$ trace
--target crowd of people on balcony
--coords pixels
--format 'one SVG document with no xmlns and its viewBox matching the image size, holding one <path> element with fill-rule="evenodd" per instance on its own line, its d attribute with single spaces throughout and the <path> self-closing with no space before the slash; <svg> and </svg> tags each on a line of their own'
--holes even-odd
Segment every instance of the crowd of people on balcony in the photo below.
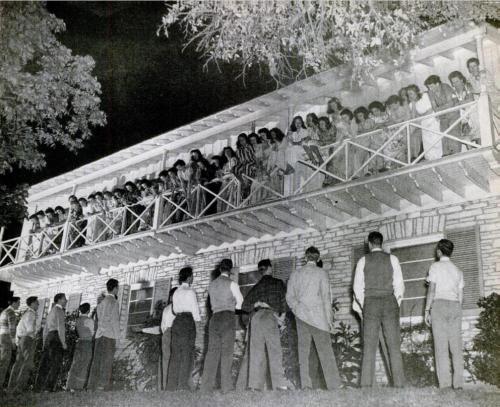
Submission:
<svg viewBox="0 0 500 407">
<path fill-rule="evenodd" d="M 159 225 L 163 226 L 201 216 L 208 215 L 292 194 L 321 166 L 323 171 L 316 174 L 314 182 L 309 182 L 309 191 L 355 177 L 367 176 L 395 168 L 408 161 L 433 160 L 465 150 L 470 146 L 460 142 L 479 143 L 479 126 L 477 114 L 467 114 L 465 109 L 458 109 L 436 116 L 430 115 L 475 100 L 480 95 L 479 62 L 475 57 L 467 61 L 468 77 L 455 70 L 448 75 L 449 85 L 436 75 L 429 76 L 424 82 L 426 92 L 414 84 L 404 87 L 388 97 L 386 101 L 372 101 L 366 106 L 360 106 L 352 110 L 344 106 L 339 98 L 333 97 L 328 101 L 326 115 L 318 117 L 314 112 L 293 117 L 286 135 L 280 128 L 262 128 L 255 132 L 238 134 L 235 148 L 227 145 L 218 155 L 206 156 L 198 149 L 191 150 L 189 163 L 179 159 L 169 168 L 160 172 L 157 179 L 141 179 L 130 181 L 110 191 L 95 192 L 86 197 L 69 196 L 69 209 L 58 207 L 41 210 L 30 216 L 31 225 L 28 257 L 54 253 L 60 249 L 65 223 L 69 224 L 67 248 L 73 248 L 152 228 L 156 198 L 162 196 L 159 212 Z M 412 127 L 410 137 L 395 124 L 423 117 L 415 123 L 422 127 Z M 438 133 L 446 133 L 456 139 L 444 137 Z M 347 145 L 346 140 L 354 142 Z"/>
</svg>

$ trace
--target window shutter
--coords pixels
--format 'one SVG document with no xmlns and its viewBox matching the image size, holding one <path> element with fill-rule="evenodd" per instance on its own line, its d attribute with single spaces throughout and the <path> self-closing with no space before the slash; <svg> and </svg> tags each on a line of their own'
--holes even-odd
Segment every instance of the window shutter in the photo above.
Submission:
<svg viewBox="0 0 500 407">
<path fill-rule="evenodd" d="M 295 257 L 283 257 L 281 258 L 273 259 L 272 261 L 273 273 L 273 277 L 281 279 L 286 284 L 291 274 L 295 270 L 296 262 Z"/>
<path fill-rule="evenodd" d="M 66 313 L 70 314 L 78 310 L 81 302 L 81 298 L 82 294 L 80 293 L 72 293 L 74 294 L 70 294 L 68 300 L 66 308 Z"/>
<path fill-rule="evenodd" d="M 39 299 L 39 307 L 36 314 L 36 331 L 37 331 L 42 328 L 48 313 L 49 299 L 47 298 L 42 298 L 44 299 Z"/>
<path fill-rule="evenodd" d="M 125 338 L 127 333 L 128 311 L 128 306 L 130 294 L 130 285 L 126 284 L 119 285 L 118 299 L 118 303 L 120 308 L 120 328 L 123 338 Z"/>
<path fill-rule="evenodd" d="M 452 241 L 454 245 L 454 250 L 452 256 L 452 260 L 457 267 L 463 272 L 464 280 L 464 286 L 463 309 L 474 309 L 478 307 L 477 302 L 481 296 L 480 258 L 479 247 L 479 236 L 477 227 L 470 227 L 446 231 L 446 238 Z"/>
<path fill-rule="evenodd" d="M 171 286 L 171 279 L 170 278 L 166 279 L 160 279 L 155 281 L 154 293 L 153 300 L 153 314 L 155 314 L 164 308 L 168 300 L 168 297 Z M 160 306 L 160 302 L 163 302 L 163 305 Z M 158 314 L 154 316 L 159 316 Z"/>
</svg>

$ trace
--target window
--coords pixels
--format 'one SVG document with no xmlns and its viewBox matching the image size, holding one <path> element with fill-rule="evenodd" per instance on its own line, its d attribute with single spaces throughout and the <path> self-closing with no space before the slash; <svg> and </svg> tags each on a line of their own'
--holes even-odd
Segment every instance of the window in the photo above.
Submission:
<svg viewBox="0 0 500 407">
<path fill-rule="evenodd" d="M 238 283 L 243 297 L 245 297 L 254 285 L 260 280 L 261 276 L 260 272 L 258 270 L 254 270 L 243 272 L 240 270 L 238 277 Z"/>
<path fill-rule="evenodd" d="M 128 320 L 127 327 L 129 331 L 133 331 L 142 327 L 150 315 L 153 309 L 154 286 L 145 286 L 138 284 L 131 287 L 129 304 L 128 309 Z"/>
<path fill-rule="evenodd" d="M 434 255 L 437 241 L 430 243 L 391 249 L 391 253 L 399 259 L 405 285 L 405 291 L 403 300 L 401 304 L 400 317 L 422 317 L 424 313 L 427 290 L 427 285 L 426 280 L 430 266 L 434 261 Z"/>
</svg>

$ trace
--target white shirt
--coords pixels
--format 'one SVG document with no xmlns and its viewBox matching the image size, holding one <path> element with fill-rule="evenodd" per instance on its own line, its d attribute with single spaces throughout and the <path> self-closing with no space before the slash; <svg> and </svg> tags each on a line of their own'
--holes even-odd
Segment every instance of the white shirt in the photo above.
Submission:
<svg viewBox="0 0 500 407">
<path fill-rule="evenodd" d="M 358 262 L 356 267 L 353 288 L 354 293 L 353 310 L 359 314 L 362 308 L 363 308 L 365 292 L 364 270 L 365 264 L 365 257 L 362 257 Z M 401 267 L 398 259 L 395 255 L 390 255 L 390 259 L 393 270 L 393 291 L 399 305 L 400 305 L 403 298 L 404 290 L 404 284 Z M 382 248 L 374 248 L 371 252 L 382 251 Z"/>
<path fill-rule="evenodd" d="M 175 315 L 172 312 L 172 304 L 169 304 L 169 305 L 165 307 L 162 314 L 161 325 L 161 332 L 164 333 L 167 329 L 171 328 L 175 319 Z"/>
<path fill-rule="evenodd" d="M 36 333 L 36 312 L 29 306 L 22 316 L 17 326 L 16 335 L 16 340 L 19 340 L 20 337 L 28 336 L 34 338 Z"/>
<path fill-rule="evenodd" d="M 242 306 L 244 299 L 241 293 L 240 287 L 239 286 L 236 282 L 232 281 L 230 285 L 230 289 L 234 298 L 236 302 L 235 309 L 240 310 Z M 229 277 L 229 273 L 220 273 L 225 276 Z"/>
<path fill-rule="evenodd" d="M 196 295 L 195 291 L 186 283 L 182 283 L 173 295 L 172 301 L 173 303 L 173 311 L 177 314 L 187 312 L 191 313 L 195 321 L 201 321 L 200 313 Z"/>
<path fill-rule="evenodd" d="M 455 266 L 448 257 L 442 256 L 438 262 L 433 263 L 430 267 L 427 281 L 435 284 L 436 286 L 434 300 L 439 299 L 453 301 L 460 301 L 464 285 L 463 272 Z"/>
</svg>

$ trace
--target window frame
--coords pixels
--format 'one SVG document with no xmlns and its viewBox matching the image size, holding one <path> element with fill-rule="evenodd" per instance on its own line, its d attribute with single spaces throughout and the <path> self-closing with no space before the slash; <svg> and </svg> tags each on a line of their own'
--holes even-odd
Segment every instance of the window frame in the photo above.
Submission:
<svg viewBox="0 0 500 407">
<path fill-rule="evenodd" d="M 436 243 L 445 237 L 444 233 L 434 233 L 436 234 L 427 235 L 413 238 L 384 242 L 383 247 L 384 251 L 391 253 L 393 249 L 398 249 L 427 244 Z M 424 315 L 420 316 L 400 316 L 400 322 L 403 324 L 412 324 L 424 322 Z M 402 301 L 408 300 L 425 299 L 427 294 L 423 297 L 406 297 L 404 296 Z M 427 278 L 420 278 L 416 279 L 412 279 L 404 280 L 404 283 L 424 280 Z M 401 264 L 424 261 L 428 261 L 430 259 L 422 259 L 422 260 L 403 262 Z"/>
<path fill-rule="evenodd" d="M 130 325 L 129 320 L 130 322 L 130 316 L 135 314 L 130 312 L 130 306 L 132 302 L 138 302 L 138 300 L 131 300 L 132 292 L 137 291 L 142 289 L 153 288 L 152 292 L 151 301 L 151 306 L 149 312 L 149 316 L 154 312 L 154 308 L 155 304 L 154 303 L 156 287 L 155 281 L 151 281 L 149 282 L 143 282 L 130 284 L 130 286 L 127 304 L 127 321 L 125 329 L 127 333 L 132 327 L 136 327 L 141 324 Z"/>
</svg>

